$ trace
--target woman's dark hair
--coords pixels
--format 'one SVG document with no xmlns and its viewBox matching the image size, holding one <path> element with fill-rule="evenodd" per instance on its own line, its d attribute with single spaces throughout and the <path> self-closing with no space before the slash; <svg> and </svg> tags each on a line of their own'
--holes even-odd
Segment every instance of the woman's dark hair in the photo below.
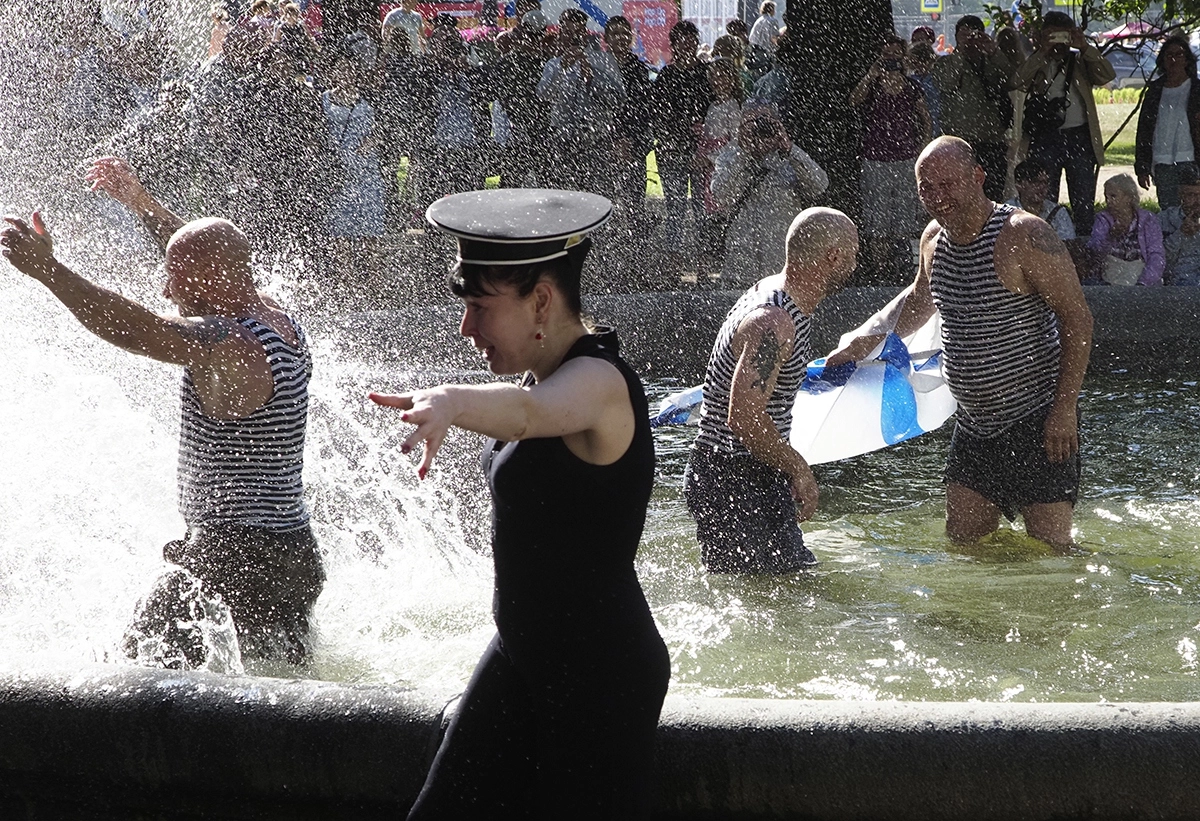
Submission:
<svg viewBox="0 0 1200 821">
<path fill-rule="evenodd" d="M 749 25 L 740 19 L 732 19 L 726 25 L 726 32 L 731 35 L 743 38 L 748 37 L 749 31 Z"/>
<path fill-rule="evenodd" d="M 1174 34 L 1164 40 L 1156 56 L 1156 63 L 1157 73 L 1161 76 L 1166 76 L 1165 59 L 1166 51 L 1172 46 L 1177 46 L 1183 50 L 1186 72 L 1189 78 L 1193 80 L 1197 80 L 1197 58 L 1190 46 L 1188 39 L 1182 35 Z"/>
<path fill-rule="evenodd" d="M 561 13 L 559 19 L 560 26 L 565 22 L 569 21 L 578 25 L 586 26 L 589 18 L 587 14 L 580 9 L 576 8 L 568 8 Z"/>
<path fill-rule="evenodd" d="M 1023 161 L 1015 166 L 1013 173 L 1015 182 L 1024 182 L 1036 179 L 1043 176 L 1049 178 L 1049 171 L 1044 164 L 1036 160 L 1029 159 Z"/>
<path fill-rule="evenodd" d="M 450 289 L 454 295 L 461 298 L 486 296 L 493 293 L 496 285 L 506 285 L 514 289 L 520 297 L 527 297 L 543 278 L 551 280 L 564 295 L 567 308 L 575 315 L 582 316 L 581 288 L 580 284 L 583 261 L 590 246 L 590 239 L 585 239 L 568 250 L 568 255 L 544 262 L 522 265 L 484 265 L 460 263 L 451 270 L 449 277 Z"/>
<path fill-rule="evenodd" d="M 606 34 L 612 26 L 623 26 L 630 29 L 632 32 L 632 26 L 628 19 L 621 15 L 615 15 L 610 17 L 609 18 L 603 27 Z"/>
<path fill-rule="evenodd" d="M 965 15 L 957 21 L 955 28 L 956 35 L 961 29 L 966 28 L 981 32 L 987 31 L 981 18 L 975 15 Z"/>
</svg>

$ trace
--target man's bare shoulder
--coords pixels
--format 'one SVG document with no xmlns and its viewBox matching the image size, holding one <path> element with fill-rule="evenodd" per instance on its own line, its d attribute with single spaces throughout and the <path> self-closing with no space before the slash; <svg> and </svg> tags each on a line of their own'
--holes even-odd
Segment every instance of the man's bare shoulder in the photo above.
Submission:
<svg viewBox="0 0 1200 821">
<path fill-rule="evenodd" d="M 1067 248 L 1051 225 L 1040 217 L 1018 209 L 1011 214 L 1002 230 L 998 240 L 1002 244 L 1018 248 L 1028 245 L 1031 250 L 1055 256 L 1068 253 Z"/>
<path fill-rule="evenodd" d="M 249 331 L 235 319 L 222 316 L 200 316 L 196 317 L 182 317 L 174 322 L 178 334 L 191 343 L 208 348 L 221 344 L 232 338 L 247 338 Z"/>
<path fill-rule="evenodd" d="M 790 315 L 781 307 L 774 305 L 761 305 L 748 313 L 739 324 L 735 335 L 747 338 L 758 338 L 764 334 L 769 333 L 786 338 L 790 337 L 793 325 Z"/>
<path fill-rule="evenodd" d="M 940 235 L 943 229 L 937 220 L 930 220 L 922 233 L 920 242 L 922 246 L 935 242 Z"/>
<path fill-rule="evenodd" d="M 182 317 L 173 321 L 174 331 L 183 342 L 188 352 L 181 363 L 199 371 L 222 371 L 227 373 L 265 370 L 269 374 L 263 343 L 253 331 L 237 319 L 225 316 Z"/>
<path fill-rule="evenodd" d="M 919 245 L 920 256 L 923 262 L 919 273 L 923 272 L 930 262 L 939 237 L 943 230 L 941 225 L 935 220 L 931 220 L 922 233 Z"/>
</svg>

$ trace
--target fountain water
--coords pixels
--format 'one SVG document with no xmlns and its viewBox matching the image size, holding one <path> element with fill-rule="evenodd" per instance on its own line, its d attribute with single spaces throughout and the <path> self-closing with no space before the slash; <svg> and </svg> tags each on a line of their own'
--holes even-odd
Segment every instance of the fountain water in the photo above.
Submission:
<svg viewBox="0 0 1200 821">
<path fill-rule="evenodd" d="M 662 723 L 662 815 L 901 817 L 1133 815 L 1152 806 L 1162 818 L 1193 813 L 1200 729 L 1197 605 L 1200 582 L 1200 452 L 1188 432 L 1200 403 L 1195 378 L 1126 375 L 1090 381 L 1086 403 L 1089 476 L 1080 513 L 1081 540 L 1095 555 L 1053 557 L 1014 534 L 972 554 L 950 551 L 940 535 L 938 468 L 946 440 L 940 434 L 823 471 L 826 506 L 808 532 L 824 567 L 809 576 L 779 580 L 708 577 L 698 571 L 695 545 L 679 495 L 687 431 L 660 436 L 660 482 L 638 566 L 673 656 L 673 689 Z M 481 376 L 453 337 L 454 309 L 378 305 L 371 311 L 331 315 L 291 279 L 285 266 L 264 269 L 265 284 L 286 303 L 303 303 L 317 363 L 305 480 L 330 577 L 316 614 L 320 632 L 314 661 L 303 671 L 248 663 L 249 677 L 162 673 L 109 662 L 135 602 L 161 567 L 160 546 L 183 529 L 174 502 L 176 378 L 169 368 L 129 356 L 87 336 L 41 288 L 8 272 L 0 278 L 0 321 L 11 330 L 0 373 L 0 684 L 0 808 L 53 806 L 56 784 L 104 797 L 96 817 L 125 817 L 137 806 L 220 813 L 234 795 L 264 817 L 300 817 L 304 801 L 315 818 L 394 813 L 415 791 L 439 706 L 460 688 L 490 632 L 487 506 L 471 436 L 455 436 L 424 485 L 396 449 L 400 431 L 364 401 L 366 392 Z M 120 209 L 76 187 L 78 147 L 38 142 L 51 130 L 5 130 L 0 207 L 20 213 L 44 204 L 66 261 L 152 305 L 158 290 L 155 255 Z M 626 342 L 660 394 L 694 377 L 729 294 L 598 299 L 595 312 L 627 327 Z M 1191 294 L 1096 298 L 1116 341 L 1124 328 L 1162 335 L 1163 315 L 1197 310 Z M 849 296 L 826 314 L 826 324 L 849 327 L 867 312 Z M 1180 331 L 1167 340 L 1195 352 L 1195 337 Z M 1117 362 L 1132 372 L 1147 360 L 1137 356 Z"/>
</svg>

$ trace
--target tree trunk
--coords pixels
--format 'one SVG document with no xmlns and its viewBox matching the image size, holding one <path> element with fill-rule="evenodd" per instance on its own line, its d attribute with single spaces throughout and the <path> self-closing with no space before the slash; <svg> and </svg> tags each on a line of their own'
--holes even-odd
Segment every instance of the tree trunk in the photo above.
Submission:
<svg viewBox="0 0 1200 821">
<path fill-rule="evenodd" d="M 808 0 L 804 2 L 789 2 L 784 18 L 790 44 L 780 55 L 780 62 L 786 65 L 793 80 L 792 99 L 799 102 L 789 124 L 793 139 L 819 163 L 829 176 L 828 203 L 857 219 L 860 209 L 859 177 L 860 173 L 858 113 L 849 105 L 848 96 L 879 53 L 883 36 L 893 31 L 891 0 Z"/>
</svg>

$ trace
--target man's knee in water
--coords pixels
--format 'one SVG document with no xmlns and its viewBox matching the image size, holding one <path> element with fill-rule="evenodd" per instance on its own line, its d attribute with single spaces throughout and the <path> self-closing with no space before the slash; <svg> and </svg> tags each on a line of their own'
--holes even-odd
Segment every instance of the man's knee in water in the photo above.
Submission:
<svg viewBox="0 0 1200 821">
<path fill-rule="evenodd" d="M 175 670 L 210 668 L 214 661 L 229 661 L 238 655 L 237 639 L 230 610 L 218 596 L 206 593 L 199 578 L 182 568 L 174 568 L 161 575 L 148 595 L 139 602 L 136 616 L 121 641 L 121 650 L 131 660 Z"/>
<path fill-rule="evenodd" d="M 1000 510 L 995 504 L 976 491 L 956 483 L 947 484 L 946 507 L 946 535 L 952 542 L 963 544 L 978 541 L 996 530 L 999 525 Z"/>
<path fill-rule="evenodd" d="M 1058 548 L 1070 548 L 1075 546 L 1073 535 L 1073 506 L 1069 501 L 1062 502 L 1031 504 L 1022 508 L 1021 512 L 1024 519 L 1027 533 L 1031 536 Z"/>
</svg>

